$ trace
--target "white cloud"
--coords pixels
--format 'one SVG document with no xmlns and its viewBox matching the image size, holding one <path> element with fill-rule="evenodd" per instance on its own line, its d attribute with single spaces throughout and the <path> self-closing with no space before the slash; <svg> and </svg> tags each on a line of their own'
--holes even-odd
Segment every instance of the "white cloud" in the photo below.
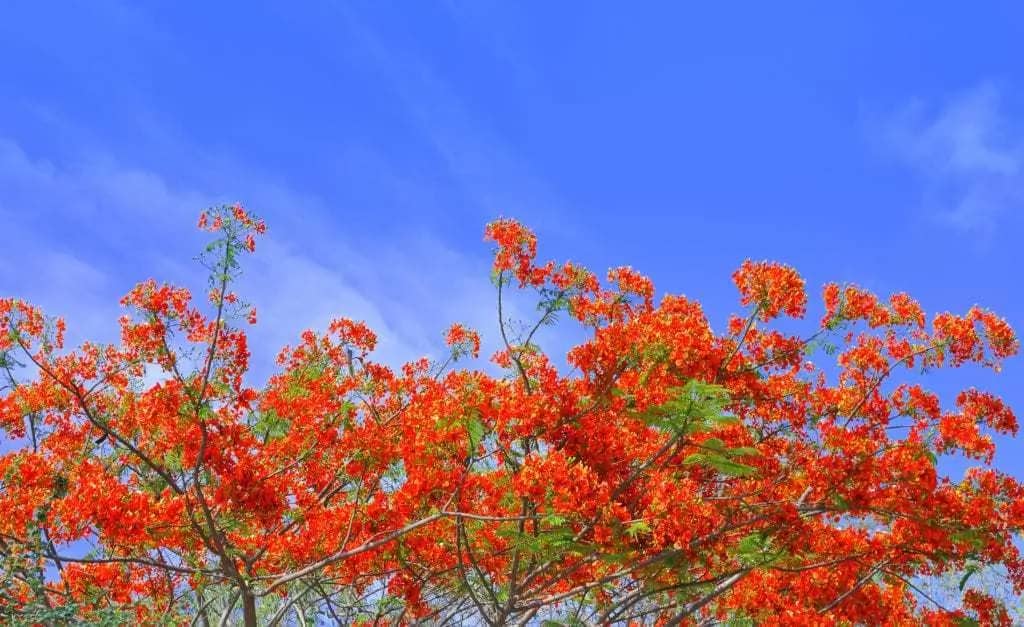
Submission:
<svg viewBox="0 0 1024 627">
<path fill-rule="evenodd" d="M 479 255 L 464 255 L 426 233 L 364 235 L 347 231 L 320 199 L 253 176 L 241 180 L 236 169 L 230 179 L 243 182 L 240 196 L 269 220 L 271 228 L 253 256 L 244 260 L 243 275 L 237 288 L 242 298 L 256 306 L 260 323 L 251 329 L 254 379 L 259 381 L 273 370 L 273 359 L 284 344 L 293 344 L 304 329 L 323 329 L 332 318 L 343 316 L 366 321 L 379 336 L 378 359 L 393 365 L 425 355 L 441 356 L 443 330 L 453 321 L 468 323 L 483 332 L 488 350 L 496 348 L 495 292 L 488 279 L 489 264 L 482 243 Z M 29 156 L 17 143 L 0 138 L 0 216 L 10 237 L 0 265 L 0 294 L 19 296 L 43 305 L 48 312 L 68 318 L 70 340 L 114 341 L 117 332 L 118 300 L 136 282 L 151 277 L 189 286 L 200 299 L 205 292 L 204 270 L 191 261 L 202 239 L 192 227 L 200 209 L 220 199 L 213 193 L 171 185 L 166 177 L 101 156 L 87 163 L 57 163 Z"/>
<path fill-rule="evenodd" d="M 884 130 L 888 146 L 895 155 L 918 172 L 925 185 L 925 204 L 936 218 L 949 226 L 984 237 L 992 237 L 1002 220 L 1014 217 L 1024 203 L 1024 129 L 1005 113 L 999 88 L 990 83 L 985 83 L 957 95 L 937 110 L 917 100 L 889 119 Z"/>
<path fill-rule="evenodd" d="M 402 323 L 402 311 L 387 312 L 369 295 L 358 289 L 344 271 L 333 269 L 309 257 L 273 241 L 261 243 L 257 256 L 245 261 L 245 271 L 238 287 L 244 298 L 257 308 L 259 322 L 250 332 L 257 377 L 268 374 L 267 365 L 272 364 L 278 350 L 286 344 L 294 345 L 304 329 L 323 330 L 333 318 L 346 317 L 366 322 L 378 335 L 379 341 L 376 358 L 395 365 L 426 352 L 431 344 L 426 336 L 410 334 Z"/>
<path fill-rule="evenodd" d="M 189 190 L 173 190 L 155 173 L 121 164 L 109 156 L 94 154 L 89 161 L 69 164 L 58 164 L 46 159 L 30 157 L 16 142 L 0 137 L 0 212 L 8 219 L 23 222 L 31 220 L 40 221 L 45 217 L 61 215 L 72 217 L 84 223 L 88 220 L 97 226 L 124 225 L 142 217 L 151 224 L 155 220 L 162 226 L 173 223 L 185 214 L 194 215 L 198 208 L 210 202 L 212 197 Z"/>
<path fill-rule="evenodd" d="M 118 299 L 136 282 L 154 275 L 154 267 L 173 251 L 172 240 L 149 235 L 168 232 L 172 225 L 186 233 L 195 214 L 207 201 L 202 195 L 171 190 L 156 174 L 119 165 L 107 158 L 87 163 L 63 164 L 28 155 L 16 142 L 0 137 L 0 218 L 5 232 L 4 251 L 0 265 L 0 294 L 20 297 L 40 305 L 48 314 L 66 317 L 69 327 L 69 342 L 85 340 L 113 341 L 117 333 Z"/>
</svg>

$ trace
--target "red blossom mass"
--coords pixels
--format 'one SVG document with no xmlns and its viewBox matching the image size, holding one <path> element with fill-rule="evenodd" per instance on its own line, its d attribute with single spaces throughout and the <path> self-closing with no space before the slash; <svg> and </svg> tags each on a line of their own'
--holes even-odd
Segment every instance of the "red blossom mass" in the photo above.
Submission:
<svg viewBox="0 0 1024 627">
<path fill-rule="evenodd" d="M 255 311 L 229 289 L 266 225 L 238 205 L 204 211 L 198 225 L 215 237 L 203 259 L 211 274 L 208 306 L 183 289 L 146 280 L 125 296 L 119 343 L 64 348 L 65 323 L 16 298 L 0 298 L 0 429 L 10 438 L 0 459 L 0 618 L 44 625 L 65 620 L 185 624 L 220 620 L 272 624 L 307 619 L 350 624 L 595 624 L 664 625 L 725 623 L 805 625 L 1010 623 L 999 600 L 963 583 L 962 601 L 948 608 L 922 594 L 915 581 L 997 565 L 1018 589 L 1024 584 L 1024 563 L 1014 542 L 1024 523 L 1024 487 L 992 466 L 996 434 L 1016 434 L 1017 418 L 996 394 L 970 387 L 947 399 L 924 387 L 928 372 L 972 363 L 996 369 L 1020 347 L 1008 323 L 982 308 L 931 317 L 906 293 L 884 300 L 856 286 L 825 285 L 821 323 L 798 336 L 769 326 L 780 315 L 803 319 L 808 304 L 804 280 L 788 265 L 747 261 L 732 275 L 745 310 L 717 333 L 697 301 L 667 294 L 657 303 L 652 281 L 628 267 L 611 270 L 607 285 L 576 263 L 537 262 L 537 237 L 507 218 L 488 225 L 485 237 L 496 245 L 493 272 L 499 310 L 503 293 L 517 288 L 537 296 L 539 317 L 516 328 L 499 312 L 501 346 L 490 369 L 454 365 L 480 353 L 480 335 L 459 323 L 446 330 L 449 359 L 414 361 L 396 369 L 372 360 L 377 336 L 363 323 L 338 317 L 324 331 L 309 330 L 279 354 L 277 372 L 260 388 L 248 387 L 249 349 L 242 323 L 256 324 Z M 536 332 L 561 312 L 587 332 L 560 370 L 538 344 Z M 980 462 L 957 481 L 937 472 L 937 457 L 955 451 Z"/>
</svg>

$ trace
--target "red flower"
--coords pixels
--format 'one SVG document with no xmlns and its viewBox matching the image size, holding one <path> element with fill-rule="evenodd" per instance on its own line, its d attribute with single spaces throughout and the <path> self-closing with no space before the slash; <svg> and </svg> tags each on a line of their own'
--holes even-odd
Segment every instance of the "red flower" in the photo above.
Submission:
<svg viewBox="0 0 1024 627">
<path fill-rule="evenodd" d="M 767 262 L 753 262 L 747 259 L 733 275 L 733 280 L 741 294 L 741 302 L 744 306 L 755 305 L 762 320 L 767 321 L 777 317 L 782 313 L 798 318 L 804 315 L 807 300 L 804 281 L 795 270 L 782 264 Z"/>
</svg>

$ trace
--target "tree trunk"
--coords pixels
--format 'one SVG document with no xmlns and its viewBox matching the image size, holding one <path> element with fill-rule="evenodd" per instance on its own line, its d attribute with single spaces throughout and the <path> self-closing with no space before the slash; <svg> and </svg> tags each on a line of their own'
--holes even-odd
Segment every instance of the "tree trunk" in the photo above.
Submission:
<svg viewBox="0 0 1024 627">
<path fill-rule="evenodd" d="M 256 599 L 250 590 L 242 590 L 242 597 L 244 623 L 246 627 L 257 627 Z"/>
<path fill-rule="evenodd" d="M 202 588 L 201 587 L 196 590 L 196 600 L 201 627 L 210 627 L 210 623 L 209 618 L 207 604 Z"/>
</svg>

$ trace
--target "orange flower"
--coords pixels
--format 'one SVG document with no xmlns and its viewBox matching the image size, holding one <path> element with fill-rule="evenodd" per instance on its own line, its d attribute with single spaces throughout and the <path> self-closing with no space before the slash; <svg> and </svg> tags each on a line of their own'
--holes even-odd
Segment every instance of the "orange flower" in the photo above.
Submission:
<svg viewBox="0 0 1024 627">
<path fill-rule="evenodd" d="M 804 281 L 795 270 L 782 264 L 767 262 L 753 262 L 747 259 L 733 275 L 733 280 L 741 294 L 741 302 L 744 306 L 755 305 L 762 320 L 767 321 L 777 317 L 782 313 L 798 318 L 804 315 L 807 300 Z"/>
<path fill-rule="evenodd" d="M 479 356 L 480 344 L 480 338 L 478 333 L 465 327 L 464 325 L 456 323 L 450 326 L 445 335 L 446 344 L 453 349 L 453 354 L 467 354 L 475 358 Z"/>
<path fill-rule="evenodd" d="M 607 286 L 579 264 L 536 263 L 536 236 L 517 222 L 502 219 L 487 227 L 502 288 L 538 298 L 537 318 L 505 327 L 495 367 L 443 369 L 424 357 L 393 368 L 371 359 L 378 338 L 366 324 L 340 317 L 280 351 L 276 368 L 256 388 L 233 279 L 238 261 L 266 226 L 237 204 L 204 211 L 199 226 L 215 233 L 205 260 L 214 278 L 210 302 L 152 279 L 125 295 L 119 342 L 61 349 L 64 323 L 17 299 L 0 298 L 0 428 L 10 439 L 0 455 L 0 591 L 5 615 L 34 622 L 42 611 L 82 623 L 188 624 L 206 607 L 238 607 L 226 619 L 246 622 L 299 609 L 313 622 L 382 624 L 571 621 L 599 624 L 726 621 L 737 616 L 768 625 L 1009 623 L 1008 613 L 993 598 L 967 588 L 959 610 L 928 610 L 902 582 L 947 575 L 969 563 L 1000 569 L 1013 585 L 1024 586 L 1024 565 L 1014 539 L 1024 528 L 1024 483 L 993 467 L 999 434 L 1016 434 L 1017 418 L 997 394 L 969 387 L 951 399 L 927 388 L 931 372 L 944 366 L 1000 365 L 1020 348 L 1008 322 L 981 308 L 936 315 L 928 327 L 922 306 L 903 293 L 884 301 L 857 286 L 826 285 L 821 324 L 772 321 L 805 314 L 805 282 L 787 265 L 746 261 L 732 277 L 753 313 L 712 324 L 698 301 L 670 294 L 655 303 L 653 282 L 626 266 L 609 271 Z M 533 331 L 562 311 L 577 343 L 565 356 L 548 354 Z M 453 357 L 479 354 L 481 337 L 463 324 L 454 324 L 444 333 Z M 940 475 L 938 457 L 949 452 L 982 462 L 957 478 Z"/>
</svg>

